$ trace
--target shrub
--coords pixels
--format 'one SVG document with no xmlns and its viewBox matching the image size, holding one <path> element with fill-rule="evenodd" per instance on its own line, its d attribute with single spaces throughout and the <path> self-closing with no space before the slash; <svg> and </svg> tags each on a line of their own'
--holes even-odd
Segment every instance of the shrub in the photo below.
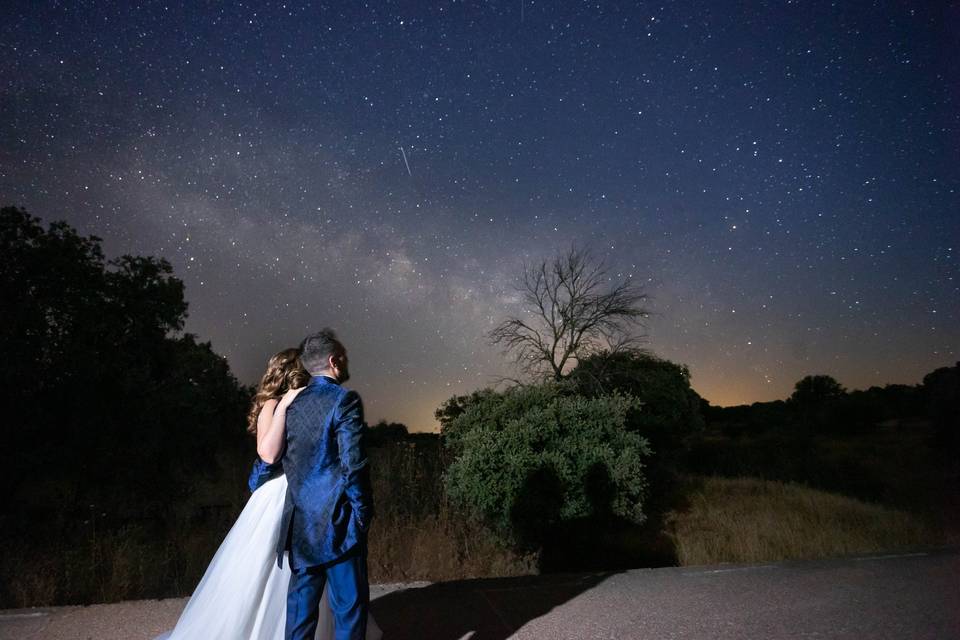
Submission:
<svg viewBox="0 0 960 640">
<path fill-rule="evenodd" d="M 643 351 L 623 351 L 619 352 L 602 352 L 583 359 L 571 373 L 568 380 L 578 394 L 593 397 L 619 392 L 636 397 L 644 408 L 631 417 L 635 419 L 627 428 L 647 437 L 660 458 L 682 448 L 685 436 L 703 430 L 705 424 L 701 411 L 701 398 L 690 386 L 690 373 L 688 368 Z"/>
<path fill-rule="evenodd" d="M 669 361 L 644 350 L 628 349 L 614 352 L 604 351 L 581 360 L 566 380 L 575 393 L 588 397 L 598 397 L 617 392 L 635 397 L 641 404 L 643 410 L 631 412 L 626 429 L 645 438 L 654 453 L 646 462 L 645 475 L 650 487 L 645 506 L 648 515 L 655 515 L 667 508 L 675 489 L 682 467 L 682 459 L 688 450 L 690 437 L 703 432 L 705 425 L 701 407 L 703 400 L 690 386 L 691 375 L 687 366 Z"/>
<path fill-rule="evenodd" d="M 621 518 L 637 524 L 645 519 L 643 509 L 647 486 L 643 461 L 651 453 L 646 439 L 625 429 L 629 415 L 641 408 L 635 397 L 618 394 L 593 398 L 566 394 L 555 384 L 511 388 L 501 393 L 491 391 L 474 395 L 445 429 L 445 443 L 455 456 L 444 478 L 450 499 L 486 520 L 499 534 L 519 548 L 538 548 L 552 525 L 581 518 Z"/>
</svg>

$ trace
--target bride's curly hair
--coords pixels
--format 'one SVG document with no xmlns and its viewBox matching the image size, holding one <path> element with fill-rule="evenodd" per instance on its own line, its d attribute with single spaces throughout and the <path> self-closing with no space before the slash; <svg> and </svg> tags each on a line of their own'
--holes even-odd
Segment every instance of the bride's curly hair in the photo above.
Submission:
<svg viewBox="0 0 960 640">
<path fill-rule="evenodd" d="M 248 415 L 247 431 L 255 435 L 257 431 L 257 424 L 259 413 L 267 400 L 280 398 L 290 389 L 305 386 L 309 381 L 311 377 L 300 361 L 300 349 L 290 348 L 281 351 L 271 357 L 264 374 L 253 397 Z"/>
</svg>

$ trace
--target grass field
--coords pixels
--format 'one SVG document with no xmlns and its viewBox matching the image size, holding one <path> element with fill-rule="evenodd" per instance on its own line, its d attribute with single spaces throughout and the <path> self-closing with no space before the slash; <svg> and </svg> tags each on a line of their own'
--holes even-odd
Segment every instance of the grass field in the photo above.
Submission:
<svg viewBox="0 0 960 640">
<path fill-rule="evenodd" d="M 689 478 L 688 504 L 685 509 L 670 513 L 666 519 L 667 533 L 673 539 L 679 565 L 767 562 L 788 559 L 817 558 L 869 552 L 891 551 L 958 543 L 955 536 L 926 522 L 918 515 L 791 483 L 747 478 Z"/>
</svg>

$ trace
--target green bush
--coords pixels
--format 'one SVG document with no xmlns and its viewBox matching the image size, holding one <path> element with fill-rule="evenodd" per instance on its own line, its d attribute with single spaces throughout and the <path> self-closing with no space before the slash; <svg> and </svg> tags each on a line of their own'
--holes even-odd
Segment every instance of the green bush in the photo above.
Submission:
<svg viewBox="0 0 960 640">
<path fill-rule="evenodd" d="M 450 499 L 489 522 L 503 537 L 520 548 L 538 548 L 553 525 L 587 517 L 600 520 L 617 518 L 640 524 L 645 518 L 643 509 L 647 488 L 644 459 L 651 455 L 647 440 L 626 430 L 627 418 L 641 408 L 635 397 L 619 394 L 590 398 L 568 394 L 555 384 L 511 388 L 503 392 L 485 391 L 459 403 L 461 411 L 444 425 L 445 443 L 454 456 L 445 476 L 445 485 Z"/>
<path fill-rule="evenodd" d="M 644 436 L 656 453 L 655 459 L 650 461 L 652 466 L 672 467 L 677 454 L 684 449 L 686 436 L 703 430 L 705 424 L 700 408 L 701 397 L 690 387 L 690 373 L 688 368 L 643 351 L 622 351 L 618 352 L 602 352 L 583 359 L 570 374 L 567 381 L 575 393 L 589 397 L 598 397 L 617 392 L 635 397 L 642 405 L 642 411 L 632 413 L 627 429 Z"/>
<path fill-rule="evenodd" d="M 639 424 L 652 423 L 662 424 L 680 437 L 704 429 L 704 420 L 700 410 L 701 397 L 690 386 L 691 375 L 687 366 L 675 363 L 647 352 L 636 350 L 614 352 L 600 352 L 583 359 L 570 373 L 568 380 L 579 394 L 590 396 L 606 395 L 616 391 L 636 396 L 643 404 L 643 411 L 637 416 Z"/>
</svg>

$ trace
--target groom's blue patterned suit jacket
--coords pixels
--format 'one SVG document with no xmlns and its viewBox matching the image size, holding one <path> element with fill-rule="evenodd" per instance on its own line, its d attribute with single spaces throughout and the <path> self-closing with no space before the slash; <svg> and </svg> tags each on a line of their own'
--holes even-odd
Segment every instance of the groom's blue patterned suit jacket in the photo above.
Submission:
<svg viewBox="0 0 960 640">
<path fill-rule="evenodd" d="M 289 549 L 291 566 L 298 569 L 326 564 L 341 557 L 357 544 L 366 544 L 366 535 L 373 513 L 373 499 L 369 476 L 368 460 L 364 443 L 366 430 L 361 399 L 357 392 L 345 389 L 330 378 L 317 375 L 294 400 L 286 412 L 286 448 L 281 460 L 288 484 L 277 547 L 278 564 L 282 565 L 283 552 Z"/>
</svg>

